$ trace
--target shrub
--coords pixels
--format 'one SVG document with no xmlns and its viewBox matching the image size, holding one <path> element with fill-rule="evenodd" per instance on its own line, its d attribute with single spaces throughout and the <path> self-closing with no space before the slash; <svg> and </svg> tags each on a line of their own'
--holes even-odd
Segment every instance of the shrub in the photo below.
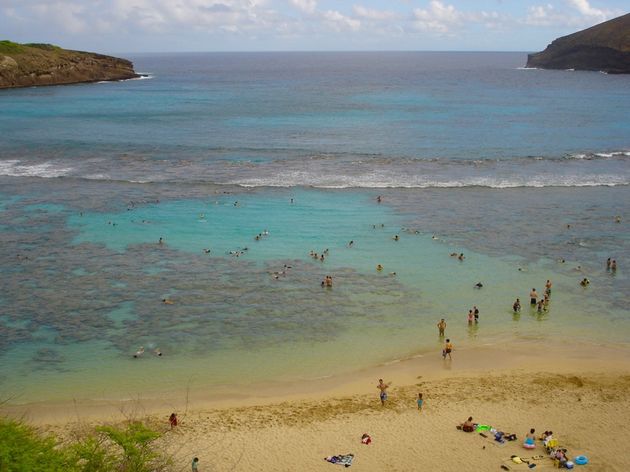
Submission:
<svg viewBox="0 0 630 472">
<path fill-rule="evenodd" d="M 51 472 L 71 472 L 79 470 L 72 458 L 65 449 L 57 447 L 56 440 L 52 437 L 42 437 L 33 429 L 19 422 L 0 418 L 0 472 L 40 472 L 44 471 Z"/>
</svg>

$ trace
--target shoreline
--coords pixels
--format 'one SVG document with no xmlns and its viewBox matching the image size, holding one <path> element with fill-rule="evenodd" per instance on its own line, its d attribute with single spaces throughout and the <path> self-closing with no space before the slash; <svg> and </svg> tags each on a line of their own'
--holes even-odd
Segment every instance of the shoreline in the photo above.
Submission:
<svg viewBox="0 0 630 472">
<path fill-rule="evenodd" d="M 630 374 L 630 349 L 617 345 L 574 345 L 558 342 L 523 341 L 458 349 L 456 344 L 452 361 L 442 359 L 439 352 L 433 350 L 401 359 L 396 359 L 350 373 L 340 374 L 310 380 L 276 381 L 246 385 L 222 385 L 207 389 L 202 386 L 189 385 L 177 391 L 156 391 L 150 395 L 131 394 L 125 399 L 93 399 L 77 397 L 70 400 L 29 402 L 24 404 L 5 402 L 1 411 L 6 415 L 23 419 L 35 425 L 56 425 L 83 422 L 123 421 L 131 411 L 135 415 L 146 416 L 161 414 L 169 410 L 178 411 L 225 410 L 255 407 L 264 407 L 284 402 L 309 402 L 356 395 L 371 395 L 378 401 L 375 387 L 379 377 L 393 383 L 392 388 L 404 388 L 415 384 L 420 376 L 423 380 L 438 381 L 499 374 L 512 375 L 526 375 L 532 373 L 569 373 L 580 376 L 580 372 L 604 374 Z"/>
</svg>

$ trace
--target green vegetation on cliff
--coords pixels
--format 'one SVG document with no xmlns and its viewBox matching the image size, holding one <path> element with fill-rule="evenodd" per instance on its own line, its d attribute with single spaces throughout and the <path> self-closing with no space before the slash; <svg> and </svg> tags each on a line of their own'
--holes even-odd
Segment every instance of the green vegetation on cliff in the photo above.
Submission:
<svg viewBox="0 0 630 472">
<path fill-rule="evenodd" d="M 138 77 L 130 61 L 110 56 L 86 52 L 66 50 L 54 45 L 42 43 L 19 44 L 3 39 L 0 43 L 0 89 L 5 88 L 24 87 L 42 85 L 54 85 L 113 80 L 120 80 Z"/>
</svg>

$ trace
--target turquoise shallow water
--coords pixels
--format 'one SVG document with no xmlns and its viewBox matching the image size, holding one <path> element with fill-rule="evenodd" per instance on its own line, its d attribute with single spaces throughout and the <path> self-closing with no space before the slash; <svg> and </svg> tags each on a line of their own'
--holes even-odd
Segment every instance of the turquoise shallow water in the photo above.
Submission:
<svg viewBox="0 0 630 472">
<path fill-rule="evenodd" d="M 12 214 L 13 230 L 31 236 L 19 239 L 20 255 L 5 283 L 3 327 L 11 331 L 5 339 L 1 375 L 5 389 L 22 401 L 68 398 L 80 394 L 90 398 L 149 396 L 189 384 L 209 389 L 250 385 L 262 381 L 295 381 L 320 378 L 416 355 L 434 355 L 441 348 L 434 324 L 443 316 L 448 320 L 448 334 L 460 348 L 530 340 L 549 341 L 558 336 L 588 343 L 627 343 L 630 326 L 626 311 L 606 299 L 628 283 L 621 270 L 614 275 L 586 264 L 583 269 L 594 281 L 587 291 L 577 285 L 580 277 L 573 260 L 561 265 L 551 257 L 528 258 L 521 254 L 491 254 L 491 242 L 482 252 L 456 242 L 456 236 L 428 230 L 441 229 L 438 221 L 423 221 L 421 207 L 436 196 L 417 194 L 411 210 L 408 193 L 386 196 L 380 205 L 371 191 L 296 189 L 225 194 L 221 191 L 193 198 L 122 199 L 118 211 L 80 211 L 58 204 L 25 199 L 6 201 L 2 215 Z M 541 315 L 527 307 L 527 294 L 532 286 L 541 291 L 547 277 L 555 282 L 550 312 Z M 481 311 L 481 323 L 469 326 L 465 314 L 475 304 Z M 517 295 L 523 303 L 523 313 L 515 316 L 509 308 Z M 312 258 L 308 252 L 329 249 L 324 262 Z M 333 289 L 319 287 L 325 275 L 334 276 Z M 147 353 L 138 360 L 131 356 L 142 345 Z M 465 252 L 465 261 L 449 256 L 452 252 Z M 159 359 L 150 352 L 157 347 L 164 353 Z M 163 297 L 173 300 L 172 306 L 161 303 Z M 473 286 L 482 280 L 482 290 Z"/>
<path fill-rule="evenodd" d="M 209 392 L 276 380 L 296 381 L 348 372 L 414 355 L 440 355 L 435 323 L 443 316 L 457 348 L 527 341 L 626 345 L 630 336 L 630 283 L 625 271 L 630 255 L 630 96 L 629 77 L 579 72 L 522 70 L 525 53 L 247 53 L 225 54 L 137 55 L 136 69 L 151 73 L 152 79 L 89 85 L 0 91 L 0 309 L 0 391 L 22 402 L 46 399 L 137 397 L 180 388 L 190 383 Z M 509 309 L 517 296 L 524 303 L 532 286 L 540 291 L 548 277 L 555 283 L 550 312 L 540 315 L 526 308 L 516 317 Z M 465 315 L 474 304 L 481 310 L 481 323 L 468 327 Z M 604 269 L 606 257 L 617 259 L 620 268 L 614 273 Z M 333 289 L 322 289 L 320 282 L 327 274 L 334 277 Z M 329 249 L 324 263 L 308 255 Z M 141 345 L 148 351 L 140 360 L 131 356 Z M 454 251 L 467 254 L 463 263 L 448 255 Z M 590 277 L 591 285 L 584 290 L 577 282 Z M 149 355 L 158 346 L 163 357 Z"/>
</svg>

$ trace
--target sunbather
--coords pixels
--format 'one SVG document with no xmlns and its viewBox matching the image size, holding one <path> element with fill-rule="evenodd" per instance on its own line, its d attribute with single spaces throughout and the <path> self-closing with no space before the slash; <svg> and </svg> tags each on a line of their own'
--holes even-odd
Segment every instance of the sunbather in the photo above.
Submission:
<svg viewBox="0 0 630 472">
<path fill-rule="evenodd" d="M 465 422 L 460 425 L 462 430 L 465 432 L 474 432 L 476 427 L 476 423 L 473 423 L 473 418 L 469 417 Z"/>
</svg>

